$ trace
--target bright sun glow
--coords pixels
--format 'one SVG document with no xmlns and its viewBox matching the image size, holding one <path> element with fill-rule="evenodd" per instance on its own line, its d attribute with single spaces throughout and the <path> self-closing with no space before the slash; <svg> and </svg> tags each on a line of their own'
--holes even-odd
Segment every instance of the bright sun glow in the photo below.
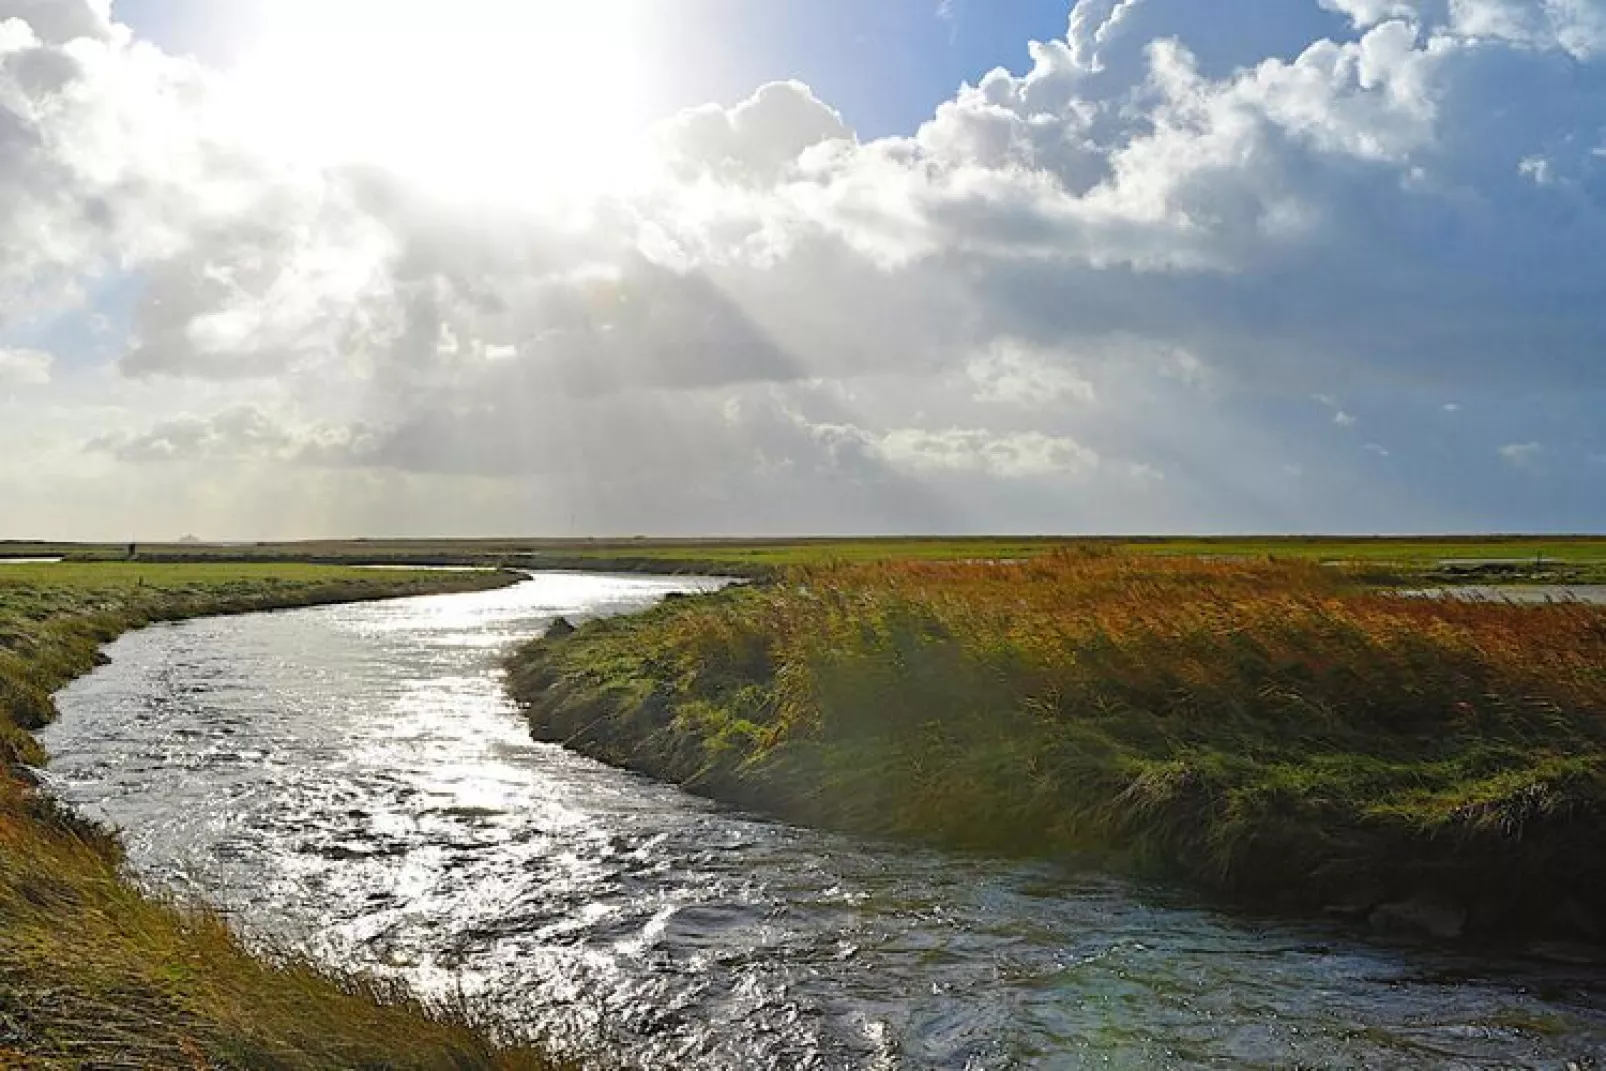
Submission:
<svg viewBox="0 0 1606 1071">
<path fill-rule="evenodd" d="M 368 162 L 391 168 L 441 195 L 526 200 L 616 190 L 639 174 L 644 153 L 645 89 L 641 75 L 642 0 L 471 0 L 451 5 L 449 16 L 428 0 L 278 0 L 267 10 L 257 45 L 235 72 L 249 118 L 281 150 L 314 162 Z"/>
</svg>

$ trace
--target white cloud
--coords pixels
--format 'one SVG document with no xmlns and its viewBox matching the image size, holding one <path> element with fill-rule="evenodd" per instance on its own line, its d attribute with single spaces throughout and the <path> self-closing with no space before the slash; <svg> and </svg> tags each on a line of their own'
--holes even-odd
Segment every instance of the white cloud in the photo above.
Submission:
<svg viewBox="0 0 1606 1071">
<path fill-rule="evenodd" d="M 861 142 L 833 107 L 801 82 L 773 82 L 733 105 L 697 107 L 662 124 L 663 174 L 641 189 L 580 202 L 464 203 L 372 166 L 309 167 L 281 160 L 230 112 L 217 75 L 131 39 L 100 4 L 76 0 L 0 0 L 0 128 L 0 324 L 41 328 L 73 314 L 98 315 L 103 291 L 134 307 L 116 318 L 117 372 L 152 391 L 171 389 L 203 417 L 152 411 L 146 429 L 97 436 L 102 463 L 248 457 L 279 465 L 507 480 L 589 470 L 601 510 L 647 510 L 643 479 L 762 490 L 753 473 L 790 486 L 800 517 L 834 508 L 830 489 L 845 478 L 880 489 L 864 505 L 897 528 L 965 481 L 1165 470 L 1182 489 L 1187 464 L 1235 472 L 1241 436 L 1272 455 L 1277 407 L 1297 416 L 1313 391 L 1342 381 L 1345 404 L 1323 400 L 1340 428 L 1367 412 L 1367 430 L 1405 451 L 1374 398 L 1407 383 L 1429 407 L 1446 392 L 1598 386 L 1606 326 L 1592 306 L 1606 279 L 1598 251 L 1606 240 L 1604 3 L 1584 0 L 1238 0 L 1232 12 L 1190 0 L 1085 0 L 1071 8 L 1064 37 L 1030 46 L 1025 71 L 995 70 L 957 92 L 911 135 Z M 1291 47 L 1245 53 L 1262 24 L 1296 25 L 1302 9 L 1316 28 Z M 43 382 L 50 368 L 0 354 L 0 380 Z M 1325 466 L 1299 459 L 1313 489 Z"/>
<path fill-rule="evenodd" d="M 917 429 L 894 429 L 873 442 L 876 451 L 892 465 L 914 471 L 941 470 L 976 473 L 1002 478 L 1041 477 L 1055 475 L 1084 475 L 1099 467 L 1099 455 L 1068 437 L 1031 432 L 996 434 L 983 430 L 954 428 L 936 432 Z"/>
<path fill-rule="evenodd" d="M 1430 0 L 1319 0 L 1321 7 L 1347 15 L 1358 29 L 1367 29 L 1387 20 L 1400 19 L 1414 20 L 1432 5 Z"/>
<path fill-rule="evenodd" d="M 53 360 L 50 354 L 28 349 L 0 349 L 0 385 L 15 385 L 39 386 L 50 383 Z"/>
<path fill-rule="evenodd" d="M 1041 351 L 1019 341 L 1007 338 L 999 340 L 984 353 L 972 359 L 966 366 L 966 373 L 976 389 L 975 397 L 979 401 L 1030 407 L 1055 405 L 1066 402 L 1092 403 L 1097 398 L 1093 385 L 1074 370 L 1067 355 Z"/>
<path fill-rule="evenodd" d="M 1503 460 L 1512 465 L 1521 468 L 1529 468 L 1535 465 L 1540 459 L 1544 452 L 1542 444 L 1535 442 L 1524 442 L 1502 445 L 1497 452 Z"/>
<path fill-rule="evenodd" d="M 1142 0 L 1088 0 L 1072 6 L 1067 38 L 1068 50 L 1078 68 L 1090 71 L 1102 69 L 1100 50 L 1118 34 L 1127 18 Z"/>
<path fill-rule="evenodd" d="M 1490 38 L 1542 49 L 1560 48 L 1581 61 L 1596 58 L 1606 49 L 1606 6 L 1595 0 L 1449 0 L 1450 25 L 1454 32 L 1473 37 Z"/>
<path fill-rule="evenodd" d="M 771 183 L 783 178 L 799 161 L 805 151 L 831 141 L 852 141 L 853 134 L 836 111 L 820 101 L 806 84 L 795 81 L 767 83 L 746 100 L 728 109 L 711 104 L 686 111 L 661 126 L 660 139 L 670 164 L 690 178 L 709 177 L 738 182 Z"/>
<path fill-rule="evenodd" d="M 71 202 L 116 204 L 121 234 L 27 241 L 30 256 L 55 248 L 63 272 L 118 259 L 140 263 L 152 282 L 125 365 L 127 371 L 229 377 L 416 359 L 447 329 L 472 344 L 531 353 L 621 327 L 586 297 L 587 335 L 577 334 L 576 279 L 631 275 L 634 248 L 677 276 L 720 275 L 714 286 L 745 314 L 722 322 L 768 335 L 804 364 L 858 351 L 895 361 L 918 352 L 953 363 L 1002 334 L 1061 351 L 1114 331 L 1140 332 L 1223 365 L 1273 359 L 1272 351 L 1307 345 L 1311 362 L 1351 347 L 1349 305 L 1391 300 L 1362 274 L 1323 278 L 1338 263 L 1406 257 L 1399 270 L 1442 270 L 1392 243 L 1390 218 L 1431 218 L 1433 190 L 1456 194 L 1437 210 L 1468 204 L 1442 151 L 1443 101 L 1478 50 L 1398 21 L 1372 19 L 1360 41 L 1315 43 L 1303 54 L 1212 80 L 1178 44 L 1143 37 L 1163 5 L 1089 1 L 1076 7 L 1068 39 L 1039 45 L 1026 75 L 995 71 L 945 105 L 915 137 L 857 145 L 842 118 L 799 82 L 772 83 L 732 108 L 696 108 L 665 125 L 662 140 L 682 179 L 581 222 L 512 214 L 495 226 L 477 225 L 385 176 L 333 172 L 317 181 L 274 169 L 218 133 L 201 74 L 182 64 L 118 45 L 97 45 L 99 67 L 75 69 L 94 107 L 114 108 L 101 85 L 121 63 L 140 91 L 116 106 L 117 129 L 160 131 L 163 141 L 108 140 L 87 114 L 35 119 L 57 150 L 16 172 L 63 170 Z M 1446 319 L 1443 309 L 1402 304 L 1390 311 L 1398 329 L 1379 366 Z M 864 292 L 906 306 L 900 322 L 836 314 Z M 695 330 L 685 344 L 726 361 L 705 308 L 671 321 Z M 1277 316 L 1268 331 L 1259 304 L 1297 289 L 1303 317 Z M 757 371 L 724 364 L 712 376 L 776 376 L 765 345 L 736 344 L 761 357 Z M 124 175 L 115 200 L 95 175 Z M 1559 180 L 1579 165 L 1545 157 Z M 655 321 L 651 337 L 663 346 L 675 332 Z"/>
</svg>

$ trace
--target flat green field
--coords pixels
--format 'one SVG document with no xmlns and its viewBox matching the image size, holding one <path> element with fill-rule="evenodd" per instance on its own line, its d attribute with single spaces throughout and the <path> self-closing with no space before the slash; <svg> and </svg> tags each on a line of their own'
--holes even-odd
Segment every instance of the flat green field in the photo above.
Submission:
<svg viewBox="0 0 1606 1071">
<path fill-rule="evenodd" d="M 145 561 L 289 561 L 389 563 L 500 564 L 528 567 L 597 567 L 660 570 L 730 567 L 739 572 L 759 572 L 792 565 L 844 562 L 1029 558 L 1067 547 L 1093 547 L 1139 554 L 1221 557 L 1277 557 L 1401 567 L 1410 572 L 1433 571 L 1443 565 L 1463 569 L 1563 568 L 1573 579 L 1606 576 L 1606 535 L 1484 535 L 1344 537 L 1310 536 L 1155 537 L 1141 536 L 1050 536 L 737 539 L 525 539 L 421 540 L 417 539 L 239 543 L 139 543 L 138 556 Z M 104 560 L 126 558 L 128 545 L 0 542 L 0 558 L 41 556 Z"/>
<path fill-rule="evenodd" d="M 1477 536 L 1473 537 L 1372 537 L 1362 538 L 1296 537 L 1249 537 L 1146 539 L 1111 542 L 1130 552 L 1182 555 L 1263 556 L 1331 561 L 1392 562 L 1415 564 L 1447 562 L 1530 562 L 1536 560 L 1575 563 L 1606 563 L 1606 536 Z"/>
<path fill-rule="evenodd" d="M 26 587 L 67 591 L 104 591 L 146 587 L 162 592 L 185 591 L 209 592 L 349 583 L 363 585 L 382 580 L 386 590 L 396 587 L 427 589 L 441 587 L 443 574 L 432 571 L 380 571 L 340 565 L 308 563 L 202 561 L 187 563 L 152 561 L 71 560 L 52 563 L 7 564 L 0 568 L 0 595 Z M 482 575 L 470 573 L 449 573 L 447 578 Z"/>
</svg>

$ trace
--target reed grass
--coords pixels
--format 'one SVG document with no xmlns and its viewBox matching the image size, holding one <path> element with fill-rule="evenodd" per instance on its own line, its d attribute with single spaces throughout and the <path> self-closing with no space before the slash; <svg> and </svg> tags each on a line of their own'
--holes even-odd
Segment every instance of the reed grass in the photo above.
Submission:
<svg viewBox="0 0 1606 1071">
<path fill-rule="evenodd" d="M 1171 874 L 1253 900 L 1304 908 L 1432 896 L 1462 903 L 1474 929 L 1544 931 L 1563 916 L 1587 930 L 1606 918 L 1606 613 L 1578 603 L 1539 605 L 1429 600 L 1364 589 L 1346 572 L 1299 561 L 1214 561 L 1085 550 L 1012 563 L 879 563 L 794 569 L 780 582 L 670 602 L 644 615 L 586 624 L 571 636 L 530 644 L 513 658 L 511 682 L 538 735 L 711 794 L 814 823 L 992 850 L 1060 855 L 1092 853 L 1118 865 Z"/>
</svg>

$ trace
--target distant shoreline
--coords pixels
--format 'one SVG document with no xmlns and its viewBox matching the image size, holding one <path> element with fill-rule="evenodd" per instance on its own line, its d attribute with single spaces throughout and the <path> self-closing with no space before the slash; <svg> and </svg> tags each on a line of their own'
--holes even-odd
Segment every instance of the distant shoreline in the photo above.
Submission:
<svg viewBox="0 0 1606 1071">
<path fill-rule="evenodd" d="M 985 560 L 1023 560 L 1076 548 L 1162 557 L 1278 558 L 1338 564 L 1390 583 L 1606 583 L 1606 535 L 1490 535 L 1336 536 L 976 536 L 970 537 L 904 536 L 836 538 L 365 539 L 235 543 L 135 543 L 138 560 L 156 562 L 312 562 L 349 565 L 492 566 L 534 570 L 569 569 L 673 574 L 710 573 L 751 578 L 770 576 L 790 567 L 828 562 Z M 0 556 L 61 557 L 71 560 L 126 560 L 129 544 L 0 541 Z"/>
</svg>

